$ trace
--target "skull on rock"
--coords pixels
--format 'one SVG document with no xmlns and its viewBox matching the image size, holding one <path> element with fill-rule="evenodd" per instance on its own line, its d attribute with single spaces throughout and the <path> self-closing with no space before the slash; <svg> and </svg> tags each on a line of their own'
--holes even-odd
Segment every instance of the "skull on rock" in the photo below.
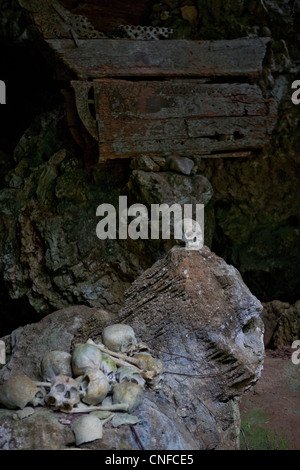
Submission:
<svg viewBox="0 0 300 470">
<path fill-rule="evenodd" d="M 198 250 L 202 248 L 204 243 L 203 235 L 201 227 L 198 222 L 194 220 L 189 218 L 184 218 L 180 223 L 180 227 L 182 227 L 182 241 L 185 242 L 186 249 L 193 250 Z"/>
<path fill-rule="evenodd" d="M 123 324 L 115 324 L 105 327 L 102 333 L 102 341 L 105 346 L 112 351 L 116 352 L 127 353 L 134 351 L 138 347 L 137 342 L 134 331 L 129 325 Z"/>
<path fill-rule="evenodd" d="M 138 384 L 143 387 L 145 385 L 145 381 L 136 368 L 137 367 L 125 366 L 121 366 L 123 367 L 119 367 L 116 374 L 116 378 L 119 383 L 126 382 L 130 382 Z"/>
<path fill-rule="evenodd" d="M 46 404 L 53 407 L 64 410 L 69 411 L 74 407 L 74 405 L 80 402 L 79 386 L 77 382 L 72 378 L 68 376 L 60 375 L 54 377 L 51 382 L 51 388 L 45 399 Z"/>
<path fill-rule="evenodd" d="M 91 442 L 95 440 L 102 439 L 103 431 L 102 427 L 102 423 L 100 419 L 93 415 L 89 415 L 87 416 L 82 416 L 74 421 L 71 427 L 73 432 L 75 436 L 76 445 L 78 446 L 84 443 Z"/>
<path fill-rule="evenodd" d="M 77 346 L 73 351 L 72 356 L 72 367 L 73 375 L 76 377 L 86 374 L 91 371 L 95 370 L 99 370 L 102 362 L 102 356 L 101 352 L 95 345 L 86 343 L 87 344 L 82 344 Z"/>
<path fill-rule="evenodd" d="M 107 395 L 109 391 L 109 382 L 106 376 L 102 371 L 98 370 L 94 370 L 89 372 L 89 373 L 76 379 L 76 381 L 79 385 L 80 395 L 84 403 L 91 405 L 95 405 L 101 402 Z"/>
<path fill-rule="evenodd" d="M 52 378 L 58 375 L 63 375 L 72 376 L 71 359 L 71 354 L 64 351 L 54 350 L 46 353 L 41 362 L 41 374 L 44 381 L 51 381 Z"/>
<path fill-rule="evenodd" d="M 124 403 L 128 405 L 128 412 L 130 413 L 134 410 L 138 408 L 142 401 L 143 397 L 144 391 L 142 386 L 136 383 L 130 382 L 124 381 L 126 382 L 118 383 L 116 382 L 112 384 L 113 398 L 113 404 L 124 404 Z"/>
<path fill-rule="evenodd" d="M 9 409 L 23 409 L 26 405 L 30 404 L 34 406 L 43 405 L 44 403 L 44 396 L 45 394 L 43 390 L 38 388 L 32 380 L 28 377 L 24 375 L 17 375 L 15 376 L 11 376 L 0 388 L 0 403 L 4 406 Z"/>
</svg>

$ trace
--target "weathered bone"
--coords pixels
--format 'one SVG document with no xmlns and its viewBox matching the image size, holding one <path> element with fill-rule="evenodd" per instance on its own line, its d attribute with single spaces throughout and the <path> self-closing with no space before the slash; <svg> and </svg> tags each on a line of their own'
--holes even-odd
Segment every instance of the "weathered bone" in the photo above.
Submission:
<svg viewBox="0 0 300 470">
<path fill-rule="evenodd" d="M 139 369 L 140 367 L 140 361 L 136 359 L 129 357 L 128 356 L 121 353 L 115 352 L 101 346 L 95 343 L 92 339 L 88 339 L 87 343 L 95 345 L 99 350 L 109 355 L 115 357 L 113 358 L 118 358 L 127 362 L 126 366 L 129 363 L 136 365 Z"/>
<path fill-rule="evenodd" d="M 45 403 L 49 406 L 53 406 L 56 408 L 61 410 L 63 408 L 68 409 L 72 409 L 76 404 L 80 402 L 80 392 L 78 383 L 72 377 L 62 375 L 54 376 L 51 382 L 51 387 L 49 393 L 45 397 Z"/>
<path fill-rule="evenodd" d="M 114 418 L 115 414 L 111 414 L 110 416 L 104 419 L 101 419 L 102 424 L 103 426 L 108 422 Z"/>
<path fill-rule="evenodd" d="M 143 370 L 141 361 L 137 359 L 129 357 L 123 354 L 112 351 L 101 346 L 96 344 L 92 339 L 88 339 L 87 343 L 95 345 L 100 351 L 112 357 L 117 365 L 120 366 L 127 366 L 131 365 L 136 368 L 143 378 L 147 380 L 150 380 L 154 378 L 156 374 L 155 371 L 147 371 Z"/>
<path fill-rule="evenodd" d="M 73 408 L 72 410 L 68 410 L 62 409 L 59 411 L 66 413 L 88 413 L 94 411 L 128 411 L 129 405 L 126 403 L 123 403 L 119 404 L 105 405 L 93 406 L 89 406 L 85 408 Z"/>
<path fill-rule="evenodd" d="M 46 382 L 34 381 L 34 384 L 38 387 L 46 387 L 51 388 L 51 384 L 50 382 Z"/>
</svg>

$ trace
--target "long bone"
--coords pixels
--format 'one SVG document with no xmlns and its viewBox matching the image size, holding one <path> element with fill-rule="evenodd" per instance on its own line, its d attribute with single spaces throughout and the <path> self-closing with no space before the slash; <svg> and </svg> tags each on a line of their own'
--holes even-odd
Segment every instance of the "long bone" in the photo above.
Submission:
<svg viewBox="0 0 300 470">
<path fill-rule="evenodd" d="M 153 379 L 156 375 L 155 371 L 147 371 L 143 370 L 142 366 L 142 362 L 138 359 L 132 358 L 120 353 L 115 352 L 96 344 L 92 339 L 88 339 L 87 343 L 92 344 L 97 347 L 100 351 L 112 357 L 115 362 L 118 366 L 131 366 L 135 368 L 140 374 L 144 379 L 149 380 Z"/>
<path fill-rule="evenodd" d="M 103 405 L 95 406 L 89 406 L 85 408 L 72 408 L 72 410 L 67 410 L 63 409 L 59 410 L 65 413 L 88 413 L 92 411 L 128 411 L 129 407 L 129 404 L 125 403 L 120 403 L 122 404 Z"/>
<path fill-rule="evenodd" d="M 46 387 L 51 388 L 51 384 L 50 382 L 46 382 L 34 381 L 34 384 L 38 387 Z"/>
</svg>

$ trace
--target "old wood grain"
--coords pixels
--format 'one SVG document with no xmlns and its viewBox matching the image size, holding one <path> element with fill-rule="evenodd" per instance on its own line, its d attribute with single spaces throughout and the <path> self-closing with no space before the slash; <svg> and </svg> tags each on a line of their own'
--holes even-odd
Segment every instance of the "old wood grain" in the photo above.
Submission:
<svg viewBox="0 0 300 470">
<path fill-rule="evenodd" d="M 151 41 L 99 39 L 77 40 L 78 46 L 72 39 L 51 39 L 46 41 L 62 65 L 66 66 L 72 76 L 81 79 L 112 77 L 200 77 L 238 77 L 242 76 L 255 77 L 261 73 L 263 60 L 265 55 L 268 38 L 243 38 L 234 40 L 202 41 L 174 40 Z"/>
<path fill-rule="evenodd" d="M 97 116 L 99 151 L 101 159 L 133 157 L 140 153 L 160 155 L 177 154 L 185 156 L 230 153 L 262 148 L 267 142 L 276 122 L 276 114 L 269 101 L 265 100 L 258 86 L 245 83 L 219 84 L 204 84 L 198 80 L 139 81 L 133 82 L 126 80 L 100 79 L 91 82 L 72 81 L 76 93 L 80 92 L 80 102 L 89 99 L 83 95 L 89 93 L 92 87 L 95 103 L 95 112 Z M 84 112 L 78 107 L 79 116 L 88 129 L 92 121 L 85 108 Z M 95 136 L 94 125 L 89 132 Z"/>
</svg>

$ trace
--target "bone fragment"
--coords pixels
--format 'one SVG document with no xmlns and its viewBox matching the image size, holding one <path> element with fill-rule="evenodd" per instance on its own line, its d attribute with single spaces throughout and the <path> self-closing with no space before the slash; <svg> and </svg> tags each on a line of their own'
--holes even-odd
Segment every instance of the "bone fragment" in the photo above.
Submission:
<svg viewBox="0 0 300 470">
<path fill-rule="evenodd" d="M 126 403 L 122 403 L 120 404 L 106 405 L 92 406 L 81 408 L 74 408 L 71 410 L 67 410 L 63 409 L 59 410 L 65 413 L 89 413 L 89 412 L 101 410 L 102 411 L 128 411 L 129 405 Z"/>
<path fill-rule="evenodd" d="M 34 384 L 38 387 L 46 387 L 51 388 L 51 384 L 50 382 L 46 382 L 34 381 Z"/>
<path fill-rule="evenodd" d="M 120 366 L 129 366 L 129 365 L 135 368 L 140 374 L 144 379 L 149 380 L 150 378 L 150 380 L 154 378 L 156 374 L 154 371 L 144 371 L 141 366 L 142 362 L 138 359 L 132 358 L 120 353 L 115 352 L 96 344 L 92 339 L 88 339 L 87 343 L 92 344 L 97 347 L 100 351 L 112 357 L 117 365 Z"/>
</svg>

